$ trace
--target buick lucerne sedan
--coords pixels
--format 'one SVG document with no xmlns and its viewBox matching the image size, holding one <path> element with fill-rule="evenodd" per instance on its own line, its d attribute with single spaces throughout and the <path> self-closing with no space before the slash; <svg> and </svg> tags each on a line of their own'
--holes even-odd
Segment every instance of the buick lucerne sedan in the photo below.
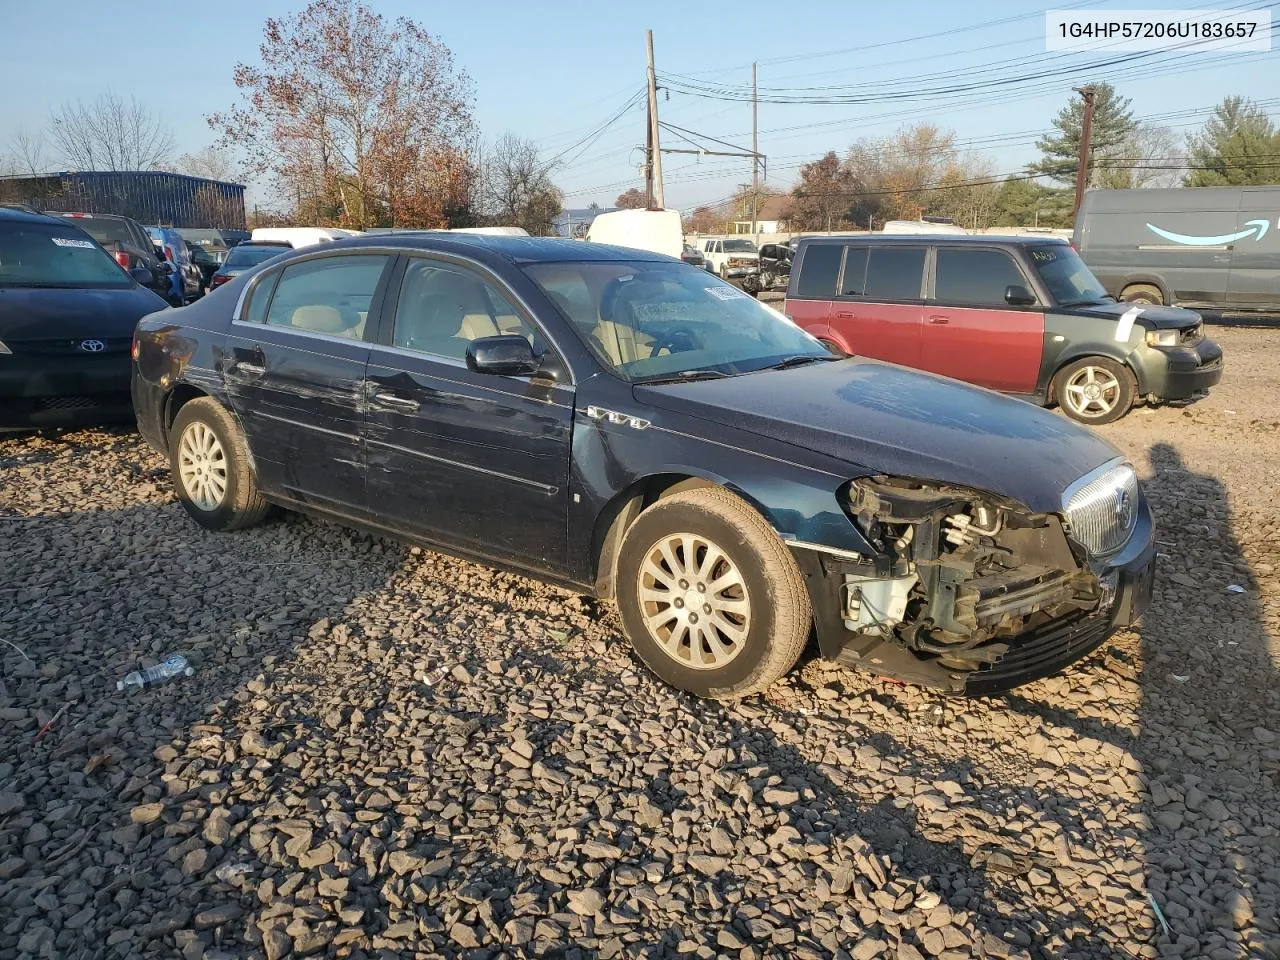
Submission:
<svg viewBox="0 0 1280 960">
<path fill-rule="evenodd" d="M 320 515 L 616 601 L 626 638 L 655 675 L 683 690 L 720 699 L 757 693 L 789 671 L 812 638 L 823 656 L 893 677 L 969 695 L 992 694 L 1061 669 L 1137 618 L 1150 597 L 1154 558 L 1152 517 L 1133 468 L 1105 441 L 1063 418 L 1000 394 L 879 361 L 837 357 L 778 313 L 704 270 L 660 255 L 573 241 L 422 233 L 352 239 L 295 251 L 234 279 L 194 305 L 143 319 L 136 334 L 133 394 L 140 430 L 167 457 L 186 512 L 209 530 L 234 530 L 261 521 L 273 505 Z"/>
</svg>

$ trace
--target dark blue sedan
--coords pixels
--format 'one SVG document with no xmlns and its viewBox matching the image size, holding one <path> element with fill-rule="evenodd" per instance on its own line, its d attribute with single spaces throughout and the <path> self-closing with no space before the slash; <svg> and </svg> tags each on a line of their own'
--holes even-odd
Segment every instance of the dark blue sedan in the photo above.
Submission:
<svg viewBox="0 0 1280 960">
<path fill-rule="evenodd" d="M 131 419 L 133 414 L 129 391 L 130 349 L 135 325 L 142 316 L 167 308 L 165 301 L 142 285 L 153 281 L 150 270 L 141 266 L 131 275 L 72 221 L 9 209 L 0 209 L 0 428 L 41 428 Z"/>
<path fill-rule="evenodd" d="M 149 442 L 169 456 L 176 490 L 189 515 L 210 530 L 232 530 L 262 521 L 273 505 L 304 511 L 542 578 L 617 603 L 628 641 L 654 673 L 682 690 L 723 699 L 760 692 L 788 671 L 811 639 L 826 658 L 970 696 L 996 692 L 1061 669 L 1137 618 L 1151 595 L 1153 518 L 1132 466 L 1098 436 L 1042 409 L 958 382 L 874 361 L 832 355 L 787 318 L 703 270 L 660 255 L 573 241 L 426 233 L 352 239 L 289 253 L 226 284 L 218 295 L 140 323 L 133 386 L 139 427 Z"/>
</svg>

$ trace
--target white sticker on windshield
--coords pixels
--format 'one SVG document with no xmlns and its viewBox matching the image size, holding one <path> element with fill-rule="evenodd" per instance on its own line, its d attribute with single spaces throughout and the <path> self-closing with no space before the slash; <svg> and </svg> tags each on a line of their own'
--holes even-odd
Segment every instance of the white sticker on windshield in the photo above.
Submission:
<svg viewBox="0 0 1280 960">
<path fill-rule="evenodd" d="M 729 286 L 718 286 L 712 287 L 704 288 L 708 293 L 720 300 L 725 301 L 741 298 L 747 298 L 746 294 L 736 288 Z"/>
<path fill-rule="evenodd" d="M 70 247 L 77 248 L 94 249 L 95 245 L 92 241 L 57 237 L 51 238 L 55 245 L 62 247 Z"/>
<path fill-rule="evenodd" d="M 1144 307 L 1132 307 L 1123 314 L 1119 319 L 1114 339 L 1118 342 L 1127 342 L 1133 327 L 1135 321 L 1143 311 Z"/>
</svg>

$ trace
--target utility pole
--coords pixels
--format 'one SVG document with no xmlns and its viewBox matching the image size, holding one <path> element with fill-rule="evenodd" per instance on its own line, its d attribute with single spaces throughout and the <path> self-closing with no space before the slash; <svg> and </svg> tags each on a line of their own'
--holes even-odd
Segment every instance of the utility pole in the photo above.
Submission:
<svg viewBox="0 0 1280 960">
<path fill-rule="evenodd" d="M 652 30 L 647 30 L 649 127 L 649 142 L 651 171 L 650 178 L 652 194 L 650 205 L 651 209 L 665 209 L 658 114 L 656 78 Z"/>
<path fill-rule="evenodd" d="M 757 69 L 757 65 L 753 62 L 752 69 L 752 167 L 751 228 L 752 238 L 756 238 L 758 228 L 757 219 L 757 205 L 759 196 L 758 120 Z"/>
<path fill-rule="evenodd" d="M 1084 111 L 1073 208 L 1072 214 L 1074 218 L 1080 207 L 1089 179 L 1092 124 L 1096 89 L 1092 85 L 1082 88 L 1075 88 L 1075 92 L 1079 93 L 1084 99 Z"/>
</svg>

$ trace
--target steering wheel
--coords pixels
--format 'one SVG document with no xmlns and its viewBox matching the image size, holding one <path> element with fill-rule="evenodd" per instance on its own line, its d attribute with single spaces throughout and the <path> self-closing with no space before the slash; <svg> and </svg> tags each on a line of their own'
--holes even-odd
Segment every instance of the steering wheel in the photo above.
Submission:
<svg viewBox="0 0 1280 960">
<path fill-rule="evenodd" d="M 651 349 L 651 355 L 657 356 L 664 348 L 670 353 L 675 353 L 696 350 L 701 348 L 701 344 L 696 335 L 687 328 L 677 328 L 668 330 L 655 336 Z"/>
</svg>

